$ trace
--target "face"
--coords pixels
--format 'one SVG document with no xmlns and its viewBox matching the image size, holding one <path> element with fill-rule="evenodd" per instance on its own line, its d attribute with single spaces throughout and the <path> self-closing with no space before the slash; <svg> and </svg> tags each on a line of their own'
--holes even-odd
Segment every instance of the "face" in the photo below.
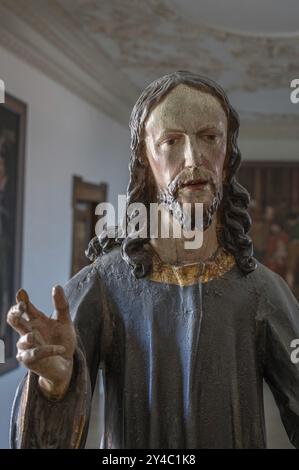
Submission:
<svg viewBox="0 0 299 470">
<path fill-rule="evenodd" d="M 155 180 L 158 192 L 158 199 L 166 205 L 180 221 L 184 226 L 184 216 L 182 211 L 183 203 L 191 203 L 191 213 L 195 203 L 203 203 L 204 213 L 204 229 L 209 226 L 222 198 L 222 183 L 225 175 L 224 167 L 227 145 L 227 117 L 219 101 L 211 95 L 185 85 L 180 84 L 171 91 L 151 112 L 145 124 L 145 152 Z"/>
</svg>

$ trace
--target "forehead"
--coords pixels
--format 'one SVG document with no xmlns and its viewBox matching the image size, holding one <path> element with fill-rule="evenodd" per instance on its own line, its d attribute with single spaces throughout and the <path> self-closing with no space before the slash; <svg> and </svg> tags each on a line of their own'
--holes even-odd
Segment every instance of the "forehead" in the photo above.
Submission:
<svg viewBox="0 0 299 470">
<path fill-rule="evenodd" d="M 158 132 L 159 130 L 172 129 L 181 130 L 187 132 L 196 132 L 199 128 L 207 126 L 214 126 L 226 129 L 227 123 L 226 113 L 217 98 L 207 93 L 180 83 L 150 112 L 145 124 L 145 134 Z"/>
</svg>

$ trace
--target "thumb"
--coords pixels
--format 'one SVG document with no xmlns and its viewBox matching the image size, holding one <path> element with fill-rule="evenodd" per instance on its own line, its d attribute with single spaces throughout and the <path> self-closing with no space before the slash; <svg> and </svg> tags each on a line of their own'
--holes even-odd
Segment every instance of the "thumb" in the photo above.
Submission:
<svg viewBox="0 0 299 470">
<path fill-rule="evenodd" d="M 19 304 L 19 302 L 24 302 L 26 307 L 29 301 L 29 297 L 27 293 L 24 289 L 19 289 L 17 293 L 16 294 L 16 300 Z"/>
<path fill-rule="evenodd" d="M 66 323 L 71 322 L 71 320 L 69 312 L 69 306 L 68 301 L 65 295 L 64 291 L 62 287 L 58 285 L 53 287 L 52 292 L 53 303 L 56 311 L 57 313 L 57 320 L 62 323 Z"/>
<path fill-rule="evenodd" d="M 24 289 L 19 289 L 16 295 L 16 299 L 17 303 L 23 302 L 25 306 L 26 312 L 31 319 L 39 317 L 41 313 L 34 305 L 30 302 L 28 294 Z"/>
</svg>

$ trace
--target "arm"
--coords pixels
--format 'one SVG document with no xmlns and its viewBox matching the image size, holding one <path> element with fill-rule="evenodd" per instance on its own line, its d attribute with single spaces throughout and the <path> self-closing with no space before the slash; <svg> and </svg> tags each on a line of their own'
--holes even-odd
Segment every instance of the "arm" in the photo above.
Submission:
<svg viewBox="0 0 299 470">
<path fill-rule="evenodd" d="M 62 398 L 56 400 L 47 398 L 38 384 L 38 377 L 34 372 L 29 372 L 21 384 L 17 392 L 12 414 L 11 427 L 11 447 L 16 448 L 75 448 L 84 447 L 88 429 L 92 393 L 95 385 L 98 369 L 105 356 L 109 341 L 109 328 L 107 324 L 108 311 L 105 307 L 104 289 L 95 267 L 91 266 L 85 268 L 68 283 L 64 291 L 69 301 L 70 310 L 77 337 L 77 342 L 73 364 L 73 370 L 69 386 Z"/>
<path fill-rule="evenodd" d="M 295 447 L 299 449 L 299 364 L 294 364 L 291 360 L 291 354 L 293 350 L 291 346 L 291 341 L 299 337 L 299 307 L 295 298 L 285 282 L 281 277 L 274 273 L 268 273 L 271 279 L 267 279 L 264 288 L 264 294 L 266 298 L 266 302 L 264 310 L 265 343 L 264 356 L 264 377 L 272 392 L 279 410 L 285 428 L 290 440 Z"/>
<path fill-rule="evenodd" d="M 79 448 L 84 446 L 88 429 L 88 423 L 90 411 L 91 395 L 90 382 L 84 356 L 80 350 L 76 350 L 74 361 L 73 375 L 67 393 L 59 400 L 51 400 L 45 397 L 38 384 L 38 376 L 30 371 L 23 379 L 17 391 L 12 412 L 10 435 L 11 448 L 36 448 L 45 449 L 50 448 L 54 449 L 63 448 Z"/>
</svg>

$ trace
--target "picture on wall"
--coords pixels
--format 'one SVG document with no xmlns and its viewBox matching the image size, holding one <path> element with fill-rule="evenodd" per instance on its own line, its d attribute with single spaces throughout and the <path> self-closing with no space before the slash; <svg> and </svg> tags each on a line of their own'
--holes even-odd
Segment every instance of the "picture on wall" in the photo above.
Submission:
<svg viewBox="0 0 299 470">
<path fill-rule="evenodd" d="M 21 254 L 23 214 L 24 178 L 26 112 L 26 104 L 6 94 L 4 103 L 0 103 L 0 338 L 2 346 L 4 345 L 4 361 L 2 357 L 0 365 L 0 374 L 17 366 L 15 355 L 16 334 L 6 322 L 6 315 L 11 305 L 15 303 L 15 295 L 20 286 L 22 252 Z"/>
<path fill-rule="evenodd" d="M 250 212 L 253 222 L 251 230 L 251 236 L 253 240 L 254 252 L 256 258 L 271 269 L 281 275 L 289 285 L 299 301 L 299 162 L 243 162 L 239 173 L 238 180 L 249 192 L 251 196 L 251 203 Z"/>
</svg>

